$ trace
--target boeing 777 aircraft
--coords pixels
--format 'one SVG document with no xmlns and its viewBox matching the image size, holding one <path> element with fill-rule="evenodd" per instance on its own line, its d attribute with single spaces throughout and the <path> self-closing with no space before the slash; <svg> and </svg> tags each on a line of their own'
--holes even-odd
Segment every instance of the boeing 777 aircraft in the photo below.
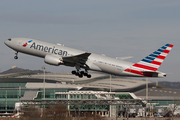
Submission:
<svg viewBox="0 0 180 120">
<path fill-rule="evenodd" d="M 63 65 L 67 66 L 74 67 L 77 69 L 71 72 L 73 74 L 80 77 L 87 76 L 89 79 L 91 76 L 88 72 L 88 70 L 98 71 L 110 74 L 119 76 L 134 77 L 166 77 L 166 73 L 164 73 L 157 71 L 160 66 L 172 48 L 174 46 L 171 44 L 167 44 L 151 54 L 140 61 L 136 63 L 127 62 L 125 61 L 119 60 L 112 58 L 84 51 L 66 47 L 59 44 L 53 44 L 34 39 L 28 38 L 22 38 L 18 37 L 20 38 L 11 38 L 5 41 L 5 44 L 16 52 L 14 58 L 18 60 L 18 54 L 19 52 L 39 57 L 43 58 L 45 63 L 56 66 Z M 80 71 L 82 67 L 85 71 Z"/>
</svg>

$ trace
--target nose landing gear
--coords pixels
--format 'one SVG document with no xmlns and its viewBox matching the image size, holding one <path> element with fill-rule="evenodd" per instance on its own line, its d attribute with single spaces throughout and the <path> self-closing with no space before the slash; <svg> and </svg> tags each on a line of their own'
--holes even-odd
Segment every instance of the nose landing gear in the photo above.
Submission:
<svg viewBox="0 0 180 120">
<path fill-rule="evenodd" d="M 14 58 L 14 59 L 18 59 L 18 52 L 16 52 Z"/>
</svg>

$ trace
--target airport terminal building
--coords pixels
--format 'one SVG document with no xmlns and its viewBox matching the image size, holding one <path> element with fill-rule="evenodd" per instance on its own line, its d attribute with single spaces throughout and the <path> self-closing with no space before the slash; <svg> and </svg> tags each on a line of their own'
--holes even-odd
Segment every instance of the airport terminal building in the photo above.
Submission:
<svg viewBox="0 0 180 120">
<path fill-rule="evenodd" d="M 118 111 L 117 115 L 124 114 L 124 110 L 127 109 L 127 106 L 122 106 L 128 101 L 129 108 L 133 108 L 131 107 L 134 106 L 138 107 L 142 114 L 146 111 L 142 108 L 147 105 L 146 98 L 147 98 L 146 93 L 147 93 L 146 88 L 146 81 L 142 80 L 138 80 L 116 77 L 114 77 L 110 80 L 109 76 L 104 74 L 92 73 L 92 79 L 83 78 L 79 78 L 68 73 L 49 73 L 45 75 L 45 85 L 43 82 L 43 78 L 44 78 L 43 74 L 18 76 L 16 77 L 1 76 L 0 81 L 0 113 L 12 113 L 16 111 L 15 103 L 26 101 L 35 101 L 44 99 L 44 86 L 45 88 L 45 100 L 51 101 L 82 100 L 91 101 L 85 104 L 81 103 L 80 102 L 81 106 L 73 104 L 72 105 L 68 105 L 68 109 L 73 112 L 77 111 L 83 111 L 96 112 L 103 116 L 111 116 L 115 115 L 115 111 Z M 155 84 L 157 83 L 148 82 L 148 103 L 153 104 L 153 107 L 158 106 L 167 106 L 170 104 L 179 104 L 180 97 L 180 90 L 167 88 L 166 86 Z M 104 100 L 100 105 L 98 102 L 92 103 L 95 101 L 99 101 Z M 134 102 L 137 104 L 132 104 L 131 100 L 139 100 Z M 111 102 L 111 105 L 104 102 Z"/>
</svg>

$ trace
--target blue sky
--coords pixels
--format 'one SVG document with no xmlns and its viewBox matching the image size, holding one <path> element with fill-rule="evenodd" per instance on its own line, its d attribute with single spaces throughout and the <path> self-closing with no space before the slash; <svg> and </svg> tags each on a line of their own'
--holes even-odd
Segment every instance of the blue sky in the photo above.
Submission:
<svg viewBox="0 0 180 120">
<path fill-rule="evenodd" d="M 57 72 L 67 72 L 75 69 L 63 66 L 55 67 L 48 65 L 46 65 L 43 59 L 22 54 L 19 54 L 19 60 L 14 60 L 14 54 L 11 49 L 10 49 L 3 44 L 5 40 L 12 37 L 26 37 L 43 40 L 48 42 L 65 44 L 66 46 L 99 54 L 104 54 L 110 57 L 117 57 L 134 56 L 133 58 L 126 60 L 132 62 L 138 62 L 143 58 L 167 43 L 174 44 L 174 47 L 158 71 L 169 73 L 167 78 L 159 79 L 149 79 L 153 81 L 164 81 L 162 80 L 171 81 L 179 81 L 179 59 L 180 33 L 180 0 L 151 0 L 147 1 L 141 0 L 92 0 L 87 1 L 83 0 L 75 0 L 77 1 L 69 0 L 52 0 L 54 1 L 46 0 L 14 0 L 16 1 L 8 0 L 0 1 L 0 41 L 1 39 L 0 50 L 1 59 L 0 66 L 0 72 L 8 69 L 15 65 L 22 68 L 35 70 L 36 69 L 40 69 L 44 64 L 48 71 Z"/>
</svg>

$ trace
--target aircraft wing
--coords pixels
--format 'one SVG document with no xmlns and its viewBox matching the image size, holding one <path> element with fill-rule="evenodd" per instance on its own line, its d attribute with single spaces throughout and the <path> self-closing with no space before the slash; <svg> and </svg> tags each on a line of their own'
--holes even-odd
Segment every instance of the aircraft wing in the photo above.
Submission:
<svg viewBox="0 0 180 120">
<path fill-rule="evenodd" d="M 67 63 L 77 64 L 81 66 L 85 64 L 88 58 L 91 53 L 88 53 L 86 52 L 78 55 L 67 57 L 63 57 L 62 60 L 63 58 L 63 62 L 69 62 Z"/>
</svg>

